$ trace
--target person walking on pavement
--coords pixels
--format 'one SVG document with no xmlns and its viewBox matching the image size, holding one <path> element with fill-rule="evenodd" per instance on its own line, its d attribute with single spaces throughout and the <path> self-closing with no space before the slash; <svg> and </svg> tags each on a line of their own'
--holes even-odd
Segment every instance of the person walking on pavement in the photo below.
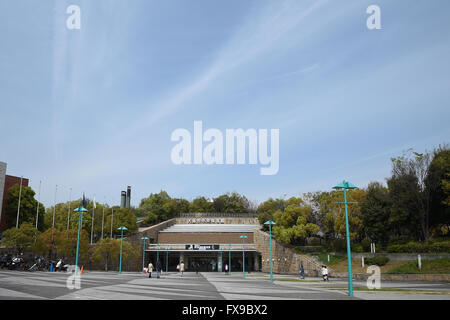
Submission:
<svg viewBox="0 0 450 320">
<path fill-rule="evenodd" d="M 157 278 L 160 278 L 160 276 L 162 268 L 160 260 L 158 260 L 156 264 Z"/>
<path fill-rule="evenodd" d="M 62 262 L 62 258 L 61 260 L 60 258 L 56 265 L 55 271 L 61 271 Z"/>
<path fill-rule="evenodd" d="M 300 269 L 300 277 L 301 279 L 305 279 L 305 276 L 303 264 L 301 264 Z"/>
<path fill-rule="evenodd" d="M 197 261 L 195 264 L 195 269 L 197 275 L 199 271 L 199 264 Z"/>
<path fill-rule="evenodd" d="M 328 271 L 326 266 L 324 264 L 322 267 L 322 273 L 323 279 L 324 281 L 328 281 Z"/>
<path fill-rule="evenodd" d="M 225 269 L 224 267 L 225 271 L 225 274 L 227 274 L 228 270 L 228 264 L 225 264 Z"/>
<path fill-rule="evenodd" d="M 149 278 L 153 277 L 152 276 L 152 274 L 154 267 L 153 265 L 150 261 L 148 267 Z"/>
<path fill-rule="evenodd" d="M 180 262 L 180 266 L 181 278 L 183 276 L 184 270 L 184 262 L 182 261 Z"/>
</svg>

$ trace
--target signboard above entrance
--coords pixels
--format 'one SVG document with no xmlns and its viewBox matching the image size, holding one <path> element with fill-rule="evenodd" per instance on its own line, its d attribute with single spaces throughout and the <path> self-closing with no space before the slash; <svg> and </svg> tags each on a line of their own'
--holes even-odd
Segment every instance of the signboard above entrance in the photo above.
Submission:
<svg viewBox="0 0 450 320">
<path fill-rule="evenodd" d="M 190 224 L 207 223 L 212 223 L 221 224 L 225 223 L 225 219 L 221 218 L 196 218 L 198 219 L 192 218 L 194 219 L 189 219 L 188 222 Z"/>
<path fill-rule="evenodd" d="M 220 246 L 221 245 L 199 245 L 189 244 L 191 245 L 186 245 L 186 250 L 219 250 Z"/>
</svg>

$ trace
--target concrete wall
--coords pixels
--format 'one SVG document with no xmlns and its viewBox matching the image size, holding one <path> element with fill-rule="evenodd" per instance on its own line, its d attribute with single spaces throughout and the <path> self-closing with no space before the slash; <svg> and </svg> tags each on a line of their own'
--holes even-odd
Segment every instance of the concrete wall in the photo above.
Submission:
<svg viewBox="0 0 450 320">
<path fill-rule="evenodd" d="M 143 228 L 139 228 L 138 232 L 128 237 L 129 242 L 130 241 L 135 241 L 142 242 L 141 238 L 145 236 L 151 239 L 146 243 L 157 243 L 158 241 L 158 232 L 169 227 L 175 224 L 176 223 L 176 219 L 172 219 L 165 221 L 153 226 Z"/>
<path fill-rule="evenodd" d="M 303 264 L 306 276 L 318 276 L 321 269 L 321 264 L 317 261 L 310 257 L 305 255 L 299 254 L 293 250 L 282 245 L 272 239 L 273 272 L 283 274 L 299 274 L 300 265 Z M 261 263 L 262 261 L 261 270 L 263 272 L 270 272 L 270 238 L 268 234 L 260 230 L 256 229 L 254 231 L 254 241 L 256 250 L 261 253 Z M 330 272 L 333 271 L 329 269 Z"/>
</svg>

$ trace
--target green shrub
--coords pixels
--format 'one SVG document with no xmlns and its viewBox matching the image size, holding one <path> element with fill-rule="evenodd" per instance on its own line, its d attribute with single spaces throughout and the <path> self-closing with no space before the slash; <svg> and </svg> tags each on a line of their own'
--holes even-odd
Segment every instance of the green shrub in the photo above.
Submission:
<svg viewBox="0 0 450 320">
<path fill-rule="evenodd" d="M 332 248 L 334 252 L 346 252 L 347 248 L 346 241 L 345 239 L 337 239 L 332 241 Z"/>
<path fill-rule="evenodd" d="M 295 247 L 296 251 L 302 253 L 321 253 L 326 251 L 324 247 L 320 246 L 299 246 Z"/>
<path fill-rule="evenodd" d="M 438 242 L 436 241 L 426 242 L 428 243 L 414 242 L 411 241 L 405 244 L 392 244 L 387 247 L 387 252 L 392 253 L 450 253 L 450 241 L 442 241 Z"/>
<path fill-rule="evenodd" d="M 382 266 L 386 265 L 389 261 L 389 259 L 388 257 L 380 256 L 376 256 L 372 258 L 365 258 L 365 263 L 368 265 L 373 265 Z"/>
<path fill-rule="evenodd" d="M 311 246 L 321 246 L 321 240 L 317 238 L 312 238 L 314 239 L 309 240 L 308 245 Z"/>
<path fill-rule="evenodd" d="M 361 245 L 363 249 L 363 252 L 368 252 L 370 251 L 370 247 L 372 242 L 374 242 L 369 239 L 370 238 L 366 238 L 361 241 Z"/>
<path fill-rule="evenodd" d="M 360 253 L 364 252 L 363 246 L 360 244 L 355 244 L 351 245 L 351 251 L 355 253 Z"/>
</svg>

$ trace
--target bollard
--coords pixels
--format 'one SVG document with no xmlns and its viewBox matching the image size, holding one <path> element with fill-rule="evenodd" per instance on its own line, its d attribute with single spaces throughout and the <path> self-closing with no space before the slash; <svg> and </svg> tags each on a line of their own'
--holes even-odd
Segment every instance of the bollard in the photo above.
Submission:
<svg viewBox="0 0 450 320">
<path fill-rule="evenodd" d="M 364 257 L 362 255 L 362 268 L 364 268 Z"/>
<path fill-rule="evenodd" d="M 421 269 L 421 256 L 419 253 L 418 258 L 418 267 L 420 271 Z"/>
</svg>

